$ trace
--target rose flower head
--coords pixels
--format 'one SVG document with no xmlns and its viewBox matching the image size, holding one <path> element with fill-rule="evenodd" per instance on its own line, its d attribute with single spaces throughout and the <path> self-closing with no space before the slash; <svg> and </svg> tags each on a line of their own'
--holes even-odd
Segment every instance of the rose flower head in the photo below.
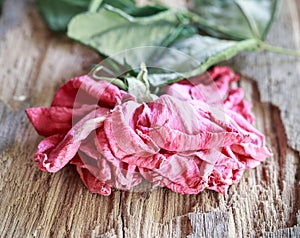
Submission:
<svg viewBox="0 0 300 238">
<path fill-rule="evenodd" d="M 254 168 L 271 155 L 271 151 L 265 146 L 264 136 L 252 126 L 254 117 L 250 110 L 252 105 L 245 101 L 242 89 L 238 88 L 234 89 L 229 84 L 238 80 L 238 76 L 229 67 L 215 67 L 209 71 L 209 76 L 213 81 L 213 85 L 203 81 L 203 76 L 185 80 L 165 86 L 159 96 L 150 93 L 149 85 L 142 83 L 146 72 L 144 67 L 137 78 L 127 78 L 128 91 L 121 89 L 109 82 L 103 80 L 97 81 L 86 75 L 72 79 L 62 86 L 56 93 L 50 107 L 27 108 L 26 113 L 38 133 L 45 137 L 39 144 L 34 158 L 41 170 L 52 172 L 57 172 L 69 163 L 74 164 L 83 182 L 91 192 L 106 195 L 111 194 L 111 188 L 126 190 L 131 189 L 145 181 L 149 182 L 155 187 L 166 187 L 175 192 L 186 194 L 197 194 L 206 188 L 225 194 L 230 185 L 239 182 L 245 170 L 250 168 Z"/>
</svg>

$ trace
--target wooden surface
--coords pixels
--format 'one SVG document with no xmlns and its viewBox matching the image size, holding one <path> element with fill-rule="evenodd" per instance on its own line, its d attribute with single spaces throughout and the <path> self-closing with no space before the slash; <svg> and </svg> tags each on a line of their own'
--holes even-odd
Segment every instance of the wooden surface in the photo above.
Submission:
<svg viewBox="0 0 300 238">
<path fill-rule="evenodd" d="M 6 0 L 0 22 L 0 177 L 0 237 L 7 237 L 187 237 L 296 237 L 300 237 L 300 214 L 297 221 L 297 214 L 300 208 L 300 167 L 299 162 L 300 140 L 300 102 L 299 77 L 300 61 L 295 58 L 267 53 L 244 53 L 227 63 L 233 66 L 237 71 L 246 76 L 240 84 L 246 90 L 246 98 L 254 104 L 254 112 L 257 118 L 255 126 L 266 134 L 267 144 L 272 148 L 274 155 L 257 168 L 246 172 L 241 182 L 237 185 L 230 188 L 228 195 L 224 196 L 211 191 L 205 191 L 198 195 L 178 195 L 164 188 L 146 192 L 125 192 L 115 191 L 108 197 L 91 194 L 83 185 L 73 167 L 68 166 L 56 174 L 50 174 L 39 171 L 33 161 L 33 157 L 39 138 L 25 116 L 24 109 L 31 106 L 49 105 L 55 90 L 64 82 L 74 76 L 87 73 L 92 63 L 97 63 L 100 59 L 94 52 L 61 36 L 52 33 L 43 25 L 32 0 Z M 269 37 L 270 43 L 300 50 L 299 18 L 300 4 L 298 0 L 289 0 L 284 2 L 280 18 L 274 26 Z"/>
</svg>

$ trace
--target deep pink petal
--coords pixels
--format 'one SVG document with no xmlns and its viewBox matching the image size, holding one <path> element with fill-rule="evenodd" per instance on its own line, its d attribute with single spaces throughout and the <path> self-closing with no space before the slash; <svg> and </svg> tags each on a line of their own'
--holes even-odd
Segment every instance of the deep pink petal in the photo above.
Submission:
<svg viewBox="0 0 300 238">
<path fill-rule="evenodd" d="M 95 106 L 86 106 L 86 105 L 79 108 L 74 109 L 65 107 L 45 107 L 29 108 L 25 110 L 26 113 L 30 121 L 40 135 L 45 137 L 50 136 L 56 134 L 65 134 L 71 129 L 72 125 L 72 121 L 74 121 L 73 123 L 80 118 L 84 116 L 92 110 Z"/>
<path fill-rule="evenodd" d="M 225 97 L 229 90 L 230 83 L 237 81 L 239 78 L 239 76 L 233 72 L 231 68 L 226 66 L 216 66 L 218 67 L 214 67 L 208 72 L 211 77 L 215 83 L 218 89 L 218 93 L 219 93 L 221 97 Z"/>
<path fill-rule="evenodd" d="M 119 88 L 110 83 L 106 81 L 96 81 L 86 75 L 79 77 L 77 77 L 69 81 L 60 88 L 55 95 L 53 100 L 52 105 L 53 106 L 74 107 L 74 103 L 81 105 L 86 104 L 98 104 L 102 106 L 106 106 L 111 107 L 115 106 L 117 102 L 121 100 L 122 96 L 124 96 L 125 92 L 121 92 Z"/>
<path fill-rule="evenodd" d="M 211 104 L 220 103 L 224 100 L 226 96 L 229 91 L 230 83 L 237 81 L 239 78 L 229 67 L 223 66 L 217 66 L 208 71 L 208 74 L 205 74 L 198 76 L 169 85 L 164 88 L 165 93 L 171 96 L 173 96 L 181 100 L 198 100 L 210 103 Z"/>
<path fill-rule="evenodd" d="M 107 109 L 99 109 L 95 112 L 92 112 L 85 117 L 76 124 L 64 137 L 61 141 L 54 146 L 51 147 L 51 150 L 48 149 L 47 151 L 38 149 L 37 153 L 35 155 L 35 159 L 43 169 L 51 172 L 56 172 L 66 165 L 76 154 L 82 141 L 83 140 L 88 137 L 88 135 L 98 127 L 102 126 L 104 118 L 102 117 L 106 116 Z M 44 148 L 44 143 L 46 142 L 42 141 L 38 147 Z"/>
<path fill-rule="evenodd" d="M 72 160 L 72 164 L 76 165 L 77 171 L 79 174 L 82 181 L 89 190 L 90 192 L 100 194 L 105 196 L 109 196 L 111 193 L 111 187 L 108 185 L 99 181 L 96 177 L 91 174 L 89 169 L 85 168 L 85 166 L 80 159 L 81 158 L 76 157 L 76 158 Z"/>
<path fill-rule="evenodd" d="M 40 169 L 44 171 L 48 171 L 44 162 L 46 161 L 48 156 L 47 156 L 59 143 L 64 136 L 65 135 L 59 134 L 55 135 L 53 135 L 44 139 L 39 143 L 36 154 L 35 153 L 34 159 Z"/>
<path fill-rule="evenodd" d="M 232 89 L 230 90 L 227 98 L 224 102 L 224 107 L 231 110 L 236 112 L 243 116 L 248 122 L 252 124 L 254 121 L 254 116 L 251 112 L 252 104 L 244 100 L 244 94 L 242 90 L 243 89 L 238 88 L 236 89 Z"/>
</svg>

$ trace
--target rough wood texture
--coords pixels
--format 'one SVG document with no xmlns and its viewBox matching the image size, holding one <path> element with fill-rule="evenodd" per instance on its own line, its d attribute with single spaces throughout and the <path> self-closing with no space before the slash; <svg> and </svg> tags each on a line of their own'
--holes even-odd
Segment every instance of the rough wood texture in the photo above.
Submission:
<svg viewBox="0 0 300 238">
<path fill-rule="evenodd" d="M 300 151 L 300 87 L 299 83 L 300 62 L 299 58 L 271 53 L 261 52 L 262 53 L 243 54 L 238 58 L 233 60 L 236 69 L 241 72 L 257 80 L 262 101 L 269 102 L 277 106 L 280 110 L 281 117 L 283 121 L 285 130 L 287 135 L 288 143 L 293 149 Z M 284 1 L 279 21 L 277 23 L 273 28 L 268 37 L 268 42 L 273 45 L 300 50 L 300 1 Z"/>
<path fill-rule="evenodd" d="M 69 166 L 55 174 L 49 174 L 39 171 L 35 165 L 32 158 L 38 142 L 40 140 L 24 115 L 24 109 L 30 106 L 48 105 L 56 89 L 65 81 L 73 76 L 88 72 L 90 65 L 100 60 L 96 54 L 82 46 L 50 32 L 41 21 L 32 0 L 5 0 L 3 14 L 0 19 L 0 76 L 2 80 L 0 89 L 0 237 L 164 237 L 295 237 L 299 236 L 299 214 L 297 223 L 297 212 L 300 208 L 299 121 L 299 66 L 294 58 L 266 53 L 244 53 L 231 62 L 236 70 L 249 77 L 242 80 L 241 85 L 245 90 L 247 99 L 254 104 L 254 112 L 257 117 L 255 126 L 266 134 L 268 144 L 272 147 L 274 155 L 256 169 L 246 172 L 241 183 L 231 188 L 227 197 L 207 190 L 198 195 L 181 195 L 173 193 L 166 189 L 160 189 L 144 192 L 126 192 L 114 191 L 109 198 L 89 193 L 80 180 L 73 167 Z M 299 43 L 297 8 L 297 0 L 285 1 L 280 19 L 274 27 L 269 38 L 272 43 L 289 47 L 298 47 L 295 42 Z"/>
</svg>

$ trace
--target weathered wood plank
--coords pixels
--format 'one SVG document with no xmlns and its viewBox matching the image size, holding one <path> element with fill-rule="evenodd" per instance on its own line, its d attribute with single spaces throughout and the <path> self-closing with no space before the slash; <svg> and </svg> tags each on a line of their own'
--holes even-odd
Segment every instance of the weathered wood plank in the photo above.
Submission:
<svg viewBox="0 0 300 238">
<path fill-rule="evenodd" d="M 273 233 L 267 232 L 264 234 L 263 238 L 276 238 L 280 237 L 285 238 L 295 238 L 300 237 L 300 213 L 298 213 L 297 218 L 298 216 L 298 221 L 297 225 L 294 226 L 290 228 L 281 229 Z"/>
<path fill-rule="evenodd" d="M 259 167 L 246 173 L 241 183 L 231 188 L 228 195 L 224 196 L 210 191 L 205 191 L 198 195 L 179 195 L 164 189 L 142 192 L 128 192 L 114 191 L 109 198 L 89 193 L 80 180 L 73 167 L 69 166 L 55 174 L 48 174 L 37 170 L 32 158 L 39 139 L 24 114 L 24 109 L 30 106 L 48 105 L 56 89 L 65 81 L 74 76 L 88 72 L 90 64 L 97 63 L 100 59 L 95 53 L 88 49 L 50 32 L 41 21 L 32 0 L 11 0 L 5 2 L 2 16 L 0 20 L 0 73 L 2 80 L 0 89 L 0 237 L 7 237 L 218 237 L 220 233 L 225 237 L 279 237 L 287 232 L 298 234 L 297 219 L 296 214 L 300 207 L 299 167 L 299 152 L 290 148 L 288 144 L 298 151 L 299 131 L 297 126 L 298 114 L 297 108 L 299 101 L 297 64 L 294 59 L 267 53 L 245 53 L 231 62 L 237 70 L 250 78 L 244 78 L 240 84 L 245 89 L 247 99 L 254 104 L 254 112 L 257 117 L 256 127 L 266 134 L 268 144 L 272 147 L 274 155 Z M 294 36 L 298 34 L 291 26 L 290 22 L 296 22 L 291 17 L 295 0 L 291 0 L 283 8 L 281 18 L 273 29 L 269 40 L 276 44 L 292 48 L 295 41 Z M 272 106 L 270 102 L 279 107 Z M 292 37 L 286 37 L 289 33 Z"/>
<path fill-rule="evenodd" d="M 246 53 L 241 55 L 232 61 L 233 64 L 236 69 L 246 75 L 253 78 L 257 81 L 262 101 L 271 103 L 279 108 L 287 137 L 289 146 L 300 152 L 300 86 L 299 82 L 300 64 L 299 58 L 290 56 L 264 52 L 256 53 Z M 298 0 L 284 1 L 280 16 L 269 35 L 267 40 L 270 44 L 300 51 L 300 12 L 297 7 L 300 9 Z"/>
</svg>

